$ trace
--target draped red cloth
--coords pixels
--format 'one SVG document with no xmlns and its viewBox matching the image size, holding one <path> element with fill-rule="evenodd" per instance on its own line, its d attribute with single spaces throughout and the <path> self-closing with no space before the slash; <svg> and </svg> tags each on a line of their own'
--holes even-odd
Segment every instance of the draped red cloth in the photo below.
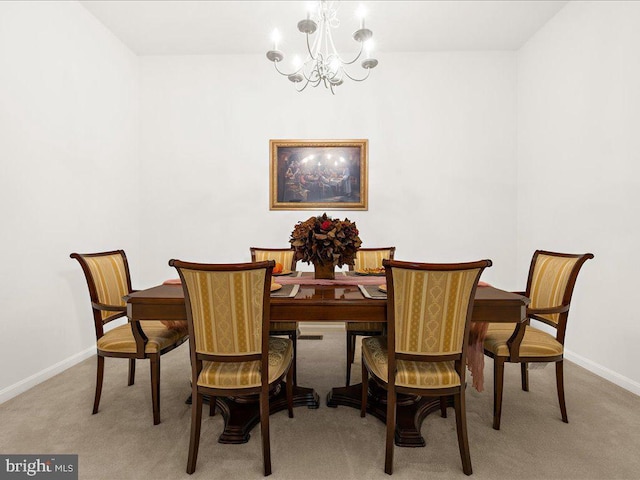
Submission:
<svg viewBox="0 0 640 480">
<path fill-rule="evenodd" d="M 161 323 L 169 330 L 181 330 L 186 329 L 186 323 L 182 321 L 161 320 Z M 174 285 L 181 286 L 181 281 L 178 277 L 177 279 L 169 279 L 164 281 L 162 285 Z"/>
</svg>

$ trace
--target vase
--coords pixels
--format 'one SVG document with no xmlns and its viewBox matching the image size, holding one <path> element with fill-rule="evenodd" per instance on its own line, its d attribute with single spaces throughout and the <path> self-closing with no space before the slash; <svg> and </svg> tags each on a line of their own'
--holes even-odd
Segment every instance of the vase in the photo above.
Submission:
<svg viewBox="0 0 640 480">
<path fill-rule="evenodd" d="M 335 279 L 335 265 L 333 264 L 314 263 L 315 278 L 318 279 L 331 279 L 331 280 Z"/>
</svg>

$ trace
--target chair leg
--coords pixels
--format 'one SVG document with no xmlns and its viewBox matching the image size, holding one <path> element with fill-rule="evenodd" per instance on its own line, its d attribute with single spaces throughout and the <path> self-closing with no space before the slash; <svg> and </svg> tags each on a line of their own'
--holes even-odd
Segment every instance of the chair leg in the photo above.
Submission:
<svg viewBox="0 0 640 480">
<path fill-rule="evenodd" d="M 160 356 L 155 354 L 150 357 L 151 383 L 153 414 L 153 419 L 154 425 L 160 424 Z"/>
<path fill-rule="evenodd" d="M 216 397 L 214 396 L 209 396 L 209 416 L 215 416 L 216 401 Z"/>
<path fill-rule="evenodd" d="M 463 467 L 463 472 L 467 475 L 472 475 L 472 466 L 471 464 L 467 430 L 466 413 L 465 394 L 463 389 L 461 392 L 454 395 L 454 403 L 456 419 L 456 425 L 458 440 L 460 454 Z"/>
<path fill-rule="evenodd" d="M 291 367 L 293 372 L 293 385 L 297 385 L 297 330 L 290 336 L 291 342 L 292 340 L 293 352 L 293 363 Z"/>
<path fill-rule="evenodd" d="M 446 407 L 447 409 L 446 401 L 446 397 L 442 396 L 440 398 L 440 405 L 441 417 L 443 418 L 447 418 L 447 414 Z"/>
<path fill-rule="evenodd" d="M 368 396 L 368 372 L 363 357 L 361 361 L 362 377 L 361 402 L 361 416 L 363 419 L 366 415 Z"/>
<path fill-rule="evenodd" d="M 355 336 L 348 331 L 347 330 L 346 337 L 346 386 L 349 386 L 350 382 L 351 372 L 351 366 L 354 362 L 354 358 L 355 352 L 354 354 L 355 347 L 354 349 L 355 341 Z"/>
<path fill-rule="evenodd" d="M 135 371 L 136 363 L 135 359 L 129 359 L 129 365 L 128 382 L 128 386 L 130 386 L 134 385 L 135 379 Z"/>
<path fill-rule="evenodd" d="M 286 379 L 286 395 L 288 412 L 289 418 L 294 418 L 293 409 L 293 364 L 287 372 Z"/>
<path fill-rule="evenodd" d="M 264 387 L 260 394 L 260 418 L 263 454 L 264 476 L 269 476 L 272 472 L 271 465 L 270 448 L 269 425 L 269 398 L 268 387 Z"/>
<path fill-rule="evenodd" d="M 386 437 L 385 460 L 385 473 L 391 475 L 393 471 L 394 442 L 396 419 L 396 396 L 395 387 L 392 385 L 388 385 L 387 390 L 387 403 L 386 426 Z"/>
<path fill-rule="evenodd" d="M 103 382 L 104 372 L 104 365 L 105 359 L 102 355 L 97 355 L 97 365 L 96 386 L 93 409 L 92 414 L 96 414 L 98 411 L 100 401 Z"/>
<path fill-rule="evenodd" d="M 493 427 L 496 431 L 500 429 L 501 412 L 503 391 L 504 371 L 504 361 L 496 357 L 494 360 L 494 408 Z"/>
<path fill-rule="evenodd" d="M 189 449 L 188 456 L 187 473 L 191 474 L 195 471 L 198 453 L 202 418 L 203 395 L 195 391 L 192 395 L 191 429 Z"/>
<path fill-rule="evenodd" d="M 528 363 L 524 362 L 522 363 L 521 364 L 521 368 L 522 390 L 524 391 L 529 391 L 529 384 L 528 367 Z"/>
<path fill-rule="evenodd" d="M 566 408 L 564 389 L 563 372 L 563 361 L 558 361 L 560 362 L 556 362 L 556 376 L 558 396 L 561 411 L 562 419 L 564 423 L 568 423 L 568 418 Z"/>
</svg>

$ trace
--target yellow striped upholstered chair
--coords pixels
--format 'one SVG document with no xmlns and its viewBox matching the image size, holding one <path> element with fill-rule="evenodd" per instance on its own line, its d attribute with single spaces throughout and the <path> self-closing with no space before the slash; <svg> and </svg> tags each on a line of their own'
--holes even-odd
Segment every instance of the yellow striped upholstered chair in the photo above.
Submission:
<svg viewBox="0 0 640 480">
<path fill-rule="evenodd" d="M 499 431 L 500 427 L 505 362 L 521 364 L 522 389 L 528 392 L 528 362 L 555 362 L 557 393 L 563 422 L 568 423 L 565 400 L 563 374 L 563 358 L 565 334 L 571 299 L 578 273 L 585 262 L 594 257 L 592 253 L 582 254 L 566 254 L 537 250 L 533 255 L 525 292 L 518 292 L 530 298 L 526 321 L 517 325 L 515 329 L 513 325 L 502 323 L 490 323 L 484 342 L 484 353 L 494 359 L 494 403 L 493 428 Z M 530 325 L 530 319 L 539 321 L 556 329 L 556 335 L 554 336 Z"/>
<path fill-rule="evenodd" d="M 172 260 L 168 263 L 177 269 L 182 282 L 186 304 L 192 374 L 192 404 L 191 427 L 187 473 L 194 473 L 196 466 L 202 417 L 203 395 L 208 395 L 213 403 L 218 396 L 226 397 L 253 394 L 259 394 L 264 476 L 271 475 L 269 428 L 269 392 L 286 377 L 286 389 L 289 417 L 293 418 L 293 383 L 291 366 L 293 358 L 292 342 L 287 338 L 269 337 L 270 299 L 270 285 L 274 261 L 234 264 L 200 264 Z"/>
<path fill-rule="evenodd" d="M 297 262 L 294 257 L 294 250 L 291 248 L 281 249 L 250 247 L 251 261 L 256 262 L 272 260 L 283 265 L 283 272 L 296 270 Z M 294 385 L 297 385 L 297 338 L 299 335 L 298 322 L 272 322 L 270 328 L 270 335 L 277 335 L 286 336 L 291 339 L 293 346 L 293 379 Z"/>
<path fill-rule="evenodd" d="M 128 385 L 133 385 L 135 378 L 135 359 L 150 359 L 153 418 L 154 424 L 160 424 L 160 357 L 185 342 L 187 338 L 187 324 L 173 328 L 168 328 L 158 321 L 147 321 L 130 323 L 105 331 L 104 326 L 112 321 L 126 316 L 126 305 L 123 297 L 132 292 L 130 274 L 127 259 L 123 250 L 88 254 L 74 253 L 70 256 L 79 262 L 83 270 L 88 285 L 95 326 L 97 345 L 97 375 L 93 414 L 98 412 L 103 382 L 105 357 L 129 358 L 129 372 Z"/>
<path fill-rule="evenodd" d="M 465 389 L 466 350 L 469 336 L 471 315 L 477 284 L 483 270 L 491 265 L 490 259 L 469 263 L 447 264 L 427 264 L 385 260 L 387 283 L 387 337 L 369 337 L 362 340 L 362 392 L 361 417 L 366 415 L 369 374 L 387 393 L 385 473 L 392 474 L 394 439 L 396 423 L 396 398 L 398 393 L 436 397 L 453 396 L 459 447 L 464 473 L 469 476 L 472 472 L 466 425 Z"/>
<path fill-rule="evenodd" d="M 382 335 L 384 325 L 379 323 L 371 322 L 346 322 L 346 346 L 347 350 L 346 375 L 346 386 L 350 385 L 351 366 L 354 362 L 356 346 L 356 336 L 367 336 Z M 348 268 L 352 271 L 363 271 L 367 268 L 381 268 L 383 260 L 388 259 L 394 259 L 395 247 L 386 247 L 384 248 L 361 248 L 357 251 L 354 265 Z"/>
</svg>

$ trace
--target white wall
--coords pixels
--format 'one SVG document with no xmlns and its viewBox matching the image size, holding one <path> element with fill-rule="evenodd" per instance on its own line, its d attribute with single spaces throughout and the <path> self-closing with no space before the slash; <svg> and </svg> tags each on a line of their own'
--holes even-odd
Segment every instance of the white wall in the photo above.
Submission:
<svg viewBox="0 0 640 480">
<path fill-rule="evenodd" d="M 537 248 L 580 253 L 591 251 L 596 257 L 585 265 L 576 285 L 567 334 L 567 357 L 640 395 L 640 375 L 633 356 L 640 342 L 640 318 L 635 300 L 638 296 L 636 281 L 640 270 L 640 257 L 636 253 L 640 244 L 639 206 L 640 202 L 640 2 L 570 2 L 518 52 L 518 265 L 523 288 L 532 252 Z"/>
<path fill-rule="evenodd" d="M 0 281 L 0 402 L 91 353 L 94 344 L 87 291 L 79 266 L 68 258 L 69 252 L 124 248 L 129 254 L 135 287 L 146 287 L 176 274 L 165 263 L 170 257 L 207 261 L 246 261 L 249 245 L 284 246 L 295 222 L 317 212 L 272 212 L 268 210 L 269 138 L 368 138 L 370 142 L 369 211 L 329 213 L 357 220 L 366 246 L 396 244 L 398 259 L 443 261 L 493 258 L 494 266 L 485 273 L 485 279 L 502 288 L 523 288 L 531 252 L 536 248 L 595 252 L 578 281 L 568 334 L 568 357 L 640 394 L 640 376 L 632 367 L 631 354 L 640 339 L 633 281 L 640 261 L 631 255 L 639 236 L 637 221 L 640 125 L 639 2 L 571 2 L 516 54 L 501 52 L 398 54 L 383 57 L 368 82 L 343 85 L 335 97 L 320 88 L 297 94 L 287 80 L 278 76 L 263 55 L 137 58 L 76 2 L 0 2 L 0 197 L 5 273 Z"/>
<path fill-rule="evenodd" d="M 135 259 L 139 251 L 138 200 L 138 59 L 77 2 L 0 2 L 0 201 L 2 216 L 0 238 L 3 254 L 3 273 L 0 280 L 0 403 L 95 351 L 95 338 L 87 288 L 79 265 L 68 257 L 71 252 L 119 248 L 127 249 Z M 131 266 L 134 274 L 139 273 L 134 259 Z"/>
<path fill-rule="evenodd" d="M 494 259 L 494 267 L 486 271 L 486 279 L 498 285 L 510 286 L 515 280 L 516 231 L 515 152 L 515 54 L 507 52 L 398 54 L 380 58 L 380 64 L 366 83 L 342 85 L 335 97 L 321 87 L 298 93 L 286 78 L 278 76 L 264 55 L 226 56 L 141 57 L 141 150 L 144 281 L 150 285 L 177 274 L 166 265 L 169 258 L 203 261 L 249 261 L 249 246 L 286 246 L 295 223 L 321 211 L 269 212 L 269 139 L 369 139 L 369 211 L 329 213 L 357 221 L 365 247 L 395 245 L 398 259 L 442 261 Z"/>
</svg>

